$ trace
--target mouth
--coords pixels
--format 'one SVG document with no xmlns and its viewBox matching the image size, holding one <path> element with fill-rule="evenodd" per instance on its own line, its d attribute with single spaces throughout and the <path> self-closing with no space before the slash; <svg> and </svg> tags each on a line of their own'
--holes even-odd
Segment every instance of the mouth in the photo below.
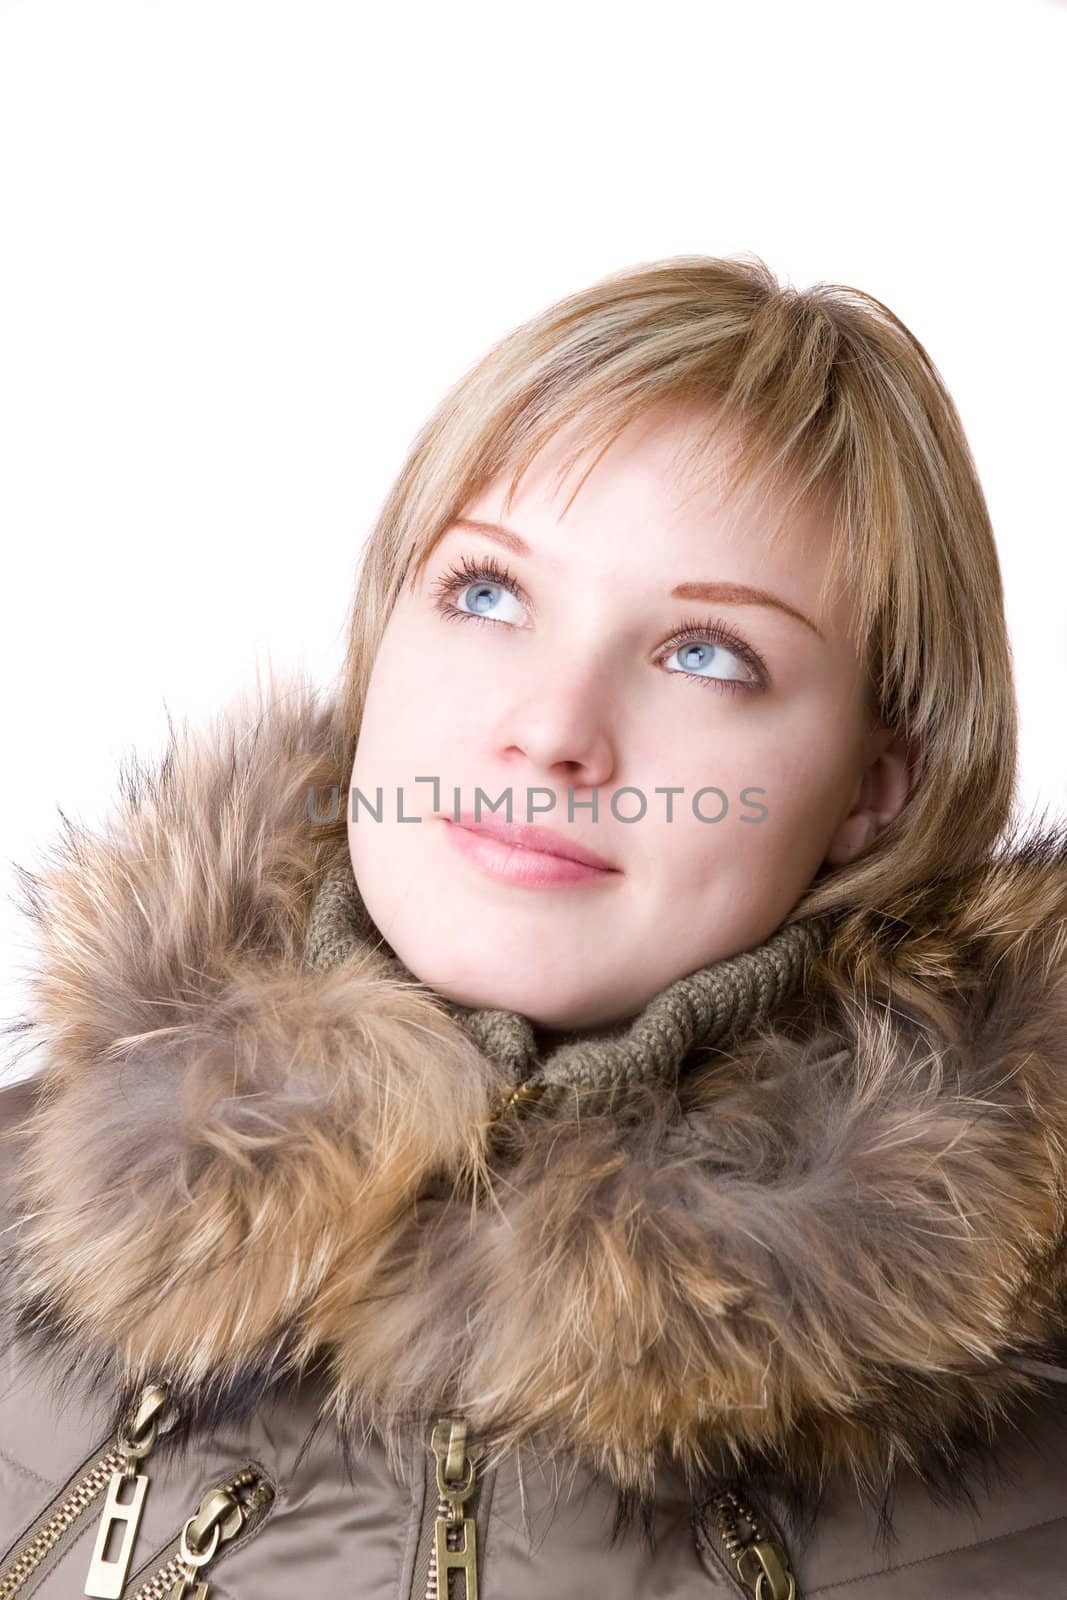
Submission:
<svg viewBox="0 0 1067 1600">
<path fill-rule="evenodd" d="M 494 818 L 475 819 L 473 813 L 462 813 L 459 818 L 447 817 L 443 819 L 455 826 L 512 848 L 575 863 L 604 873 L 620 871 L 615 864 L 591 849 L 554 830 L 534 825 L 509 822 Z"/>
</svg>

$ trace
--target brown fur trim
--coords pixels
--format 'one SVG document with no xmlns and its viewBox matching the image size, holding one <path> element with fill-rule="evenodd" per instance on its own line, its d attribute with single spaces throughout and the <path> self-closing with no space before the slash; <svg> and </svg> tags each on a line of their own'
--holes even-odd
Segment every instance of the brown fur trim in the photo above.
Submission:
<svg viewBox="0 0 1067 1600">
<path fill-rule="evenodd" d="M 41 949 L 28 1028 L 48 1055 L 33 1113 L 8 1135 L 16 1165 L 14 1223 L 5 1234 L 7 1291 L 25 1335 L 112 1357 L 124 1383 L 162 1375 L 194 1396 L 319 1367 L 339 1420 L 395 1437 L 415 1417 L 446 1404 L 463 1410 L 497 1457 L 523 1440 L 560 1441 L 622 1486 L 647 1491 L 660 1458 L 671 1456 L 691 1479 L 761 1457 L 813 1482 L 840 1466 L 875 1484 L 902 1461 L 916 1465 L 1001 1414 L 1037 1381 L 1003 1357 L 1057 1352 L 1064 1342 L 1067 1112 L 1067 844 L 1062 827 L 1035 830 L 963 883 L 947 884 L 940 912 L 859 935 L 854 922 L 821 960 L 802 1026 L 767 1025 L 730 1051 L 693 1060 L 677 1091 L 635 1091 L 611 1115 L 552 1120 L 527 1107 L 491 1146 L 487 1121 L 500 1076 L 428 989 L 391 978 L 371 945 L 347 967 L 314 974 L 300 960 L 310 893 L 327 856 L 305 810 L 309 788 L 338 781 L 336 715 L 299 684 L 233 708 L 206 733 L 175 735 L 159 769 L 134 768 L 116 822 L 96 837 L 68 827 L 46 868 L 24 878 Z"/>
</svg>

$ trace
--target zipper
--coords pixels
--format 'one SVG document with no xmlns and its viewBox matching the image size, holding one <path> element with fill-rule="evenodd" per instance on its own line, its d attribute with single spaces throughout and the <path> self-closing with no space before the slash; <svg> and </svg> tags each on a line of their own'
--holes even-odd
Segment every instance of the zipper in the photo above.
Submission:
<svg viewBox="0 0 1067 1600">
<path fill-rule="evenodd" d="M 457 1416 L 442 1416 L 433 1425 L 430 1442 L 435 1464 L 434 1484 L 437 1498 L 430 1497 L 429 1485 L 419 1551 L 429 1558 L 425 1586 L 418 1589 L 418 1566 L 413 1584 L 413 1600 L 478 1600 L 477 1548 L 475 1519 L 468 1511 L 468 1504 L 477 1493 L 476 1462 L 484 1451 L 467 1440 L 467 1420 Z"/>
<path fill-rule="evenodd" d="M 152 1571 L 137 1574 L 130 1600 L 207 1600 L 210 1584 L 202 1577 L 203 1570 L 252 1524 L 260 1524 L 275 1495 L 274 1484 L 253 1461 L 225 1482 L 208 1489 L 201 1499 L 198 1509 L 184 1524 L 179 1535 L 161 1553 L 163 1558 Z"/>
<path fill-rule="evenodd" d="M 535 1076 L 521 1081 L 516 1087 L 506 1083 L 498 1090 L 490 1106 L 488 1119 L 489 1139 L 493 1140 L 502 1134 L 513 1112 L 517 1112 L 527 1105 L 540 1099 L 547 1087 L 546 1081 Z"/>
<path fill-rule="evenodd" d="M 735 1490 L 724 1490 L 706 1503 L 714 1516 L 722 1543 L 743 1587 L 758 1600 L 794 1600 L 797 1593 L 795 1577 L 790 1567 L 787 1552 L 779 1540 L 771 1536 L 749 1503 Z M 742 1532 L 741 1521 L 748 1525 L 748 1535 Z"/>
<path fill-rule="evenodd" d="M 149 1479 L 138 1467 L 152 1451 L 167 1400 L 166 1385 L 152 1385 L 143 1390 L 139 1404 L 121 1429 L 117 1448 L 123 1455 L 122 1466 L 111 1475 L 83 1594 L 98 1600 L 121 1600 L 142 1515 Z M 106 1553 L 113 1528 L 123 1524 L 122 1541 L 118 1553 L 111 1558 Z M 129 1498 L 121 1499 L 119 1494 L 131 1484 Z"/>
<path fill-rule="evenodd" d="M 771 1536 L 749 1503 L 735 1490 L 724 1490 L 707 1502 L 717 1524 L 721 1544 L 734 1567 L 741 1586 L 757 1600 L 796 1600 L 797 1586 L 783 1542 Z M 513 1088 L 509 1084 L 499 1090 L 490 1107 L 488 1133 L 490 1143 L 505 1135 L 510 1122 L 529 1104 L 539 1102 L 548 1085 L 545 1080 L 534 1075 Z M 431 1564 L 430 1580 L 422 1600 L 455 1600 L 447 1586 L 438 1594 L 435 1565 Z M 472 1586 L 461 1600 L 477 1600 L 473 1520 L 470 1524 Z M 443 1493 L 436 1526 L 442 1528 L 443 1507 L 449 1504 Z M 435 1445 L 438 1462 L 438 1481 L 444 1491 L 441 1475 L 441 1457 Z M 740 1522 L 748 1524 L 748 1534 L 743 1533 Z"/>
<path fill-rule="evenodd" d="M 167 1385 L 151 1383 L 144 1386 L 138 1400 L 121 1425 L 115 1442 L 84 1467 L 75 1483 L 48 1507 L 0 1572 L 0 1600 L 14 1600 L 46 1558 L 59 1547 L 106 1488 L 108 1492 L 85 1593 L 100 1600 L 120 1595 L 142 1510 L 148 1479 L 136 1467 L 154 1447 L 167 1401 Z M 103 1555 L 110 1529 L 116 1520 L 126 1522 L 120 1559 L 104 1562 Z M 126 1504 L 119 1500 L 119 1489 L 132 1478 L 134 1482 L 133 1498 Z M 178 1414 L 173 1408 L 167 1422 L 171 1427 Z M 120 1587 L 112 1587 L 121 1570 Z M 90 1587 L 94 1580 L 103 1587 Z"/>
</svg>

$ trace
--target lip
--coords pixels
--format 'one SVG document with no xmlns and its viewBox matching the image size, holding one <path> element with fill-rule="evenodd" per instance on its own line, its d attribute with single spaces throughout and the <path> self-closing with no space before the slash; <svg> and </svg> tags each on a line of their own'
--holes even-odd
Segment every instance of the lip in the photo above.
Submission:
<svg viewBox="0 0 1067 1600">
<path fill-rule="evenodd" d="M 557 831 L 540 826 L 510 822 L 492 817 L 476 819 L 473 813 L 461 813 L 459 818 L 445 818 L 468 830 L 476 831 L 507 844 L 542 854 L 563 858 L 605 871 L 618 871 L 612 862 Z"/>
<path fill-rule="evenodd" d="M 453 817 L 443 817 L 450 839 L 455 847 L 476 865 L 495 877 L 530 887 L 599 882 L 622 876 L 621 871 L 602 857 L 549 829 L 491 819 L 476 821 L 472 814 L 463 814 L 458 821 Z"/>
</svg>

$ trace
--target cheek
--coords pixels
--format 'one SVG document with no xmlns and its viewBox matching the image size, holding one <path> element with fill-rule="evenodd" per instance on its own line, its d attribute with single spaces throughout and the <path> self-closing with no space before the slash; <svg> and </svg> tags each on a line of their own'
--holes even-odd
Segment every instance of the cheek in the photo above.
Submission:
<svg viewBox="0 0 1067 1600">
<path fill-rule="evenodd" d="M 416 869 L 423 830 L 399 820 L 432 814 L 435 802 L 448 810 L 454 786 L 467 781 L 464 742 L 471 734 L 471 696 L 450 668 L 441 671 L 440 655 L 434 662 L 430 643 L 419 637 L 419 628 L 408 627 L 383 640 L 370 680 L 352 770 L 349 794 L 349 830 L 353 859 L 362 866 L 380 894 L 388 893 L 388 880 Z M 383 822 L 372 820 L 370 808 L 383 808 Z M 353 804 L 360 814 L 358 826 L 353 821 Z M 355 790 L 367 799 L 353 803 Z"/>
<path fill-rule="evenodd" d="M 392 771 L 402 764 L 415 765 L 437 749 L 458 701 L 447 674 L 440 672 L 416 637 L 397 638 L 383 642 L 370 680 L 357 749 L 358 764 L 378 763 Z"/>
<path fill-rule="evenodd" d="M 758 785 L 767 790 L 764 802 L 782 816 L 796 818 L 835 809 L 846 790 L 855 782 L 863 736 L 863 723 L 854 704 L 838 695 L 812 693 L 792 698 L 783 712 L 755 730 L 756 737 L 740 745 L 736 759 L 731 758 L 730 767 L 739 785 Z"/>
<path fill-rule="evenodd" d="M 647 785 L 650 824 L 641 828 L 674 882 L 720 880 L 736 872 L 745 881 L 753 874 L 805 871 L 811 861 L 817 866 L 829 835 L 850 800 L 858 776 L 858 735 L 839 706 L 834 713 L 823 704 L 806 706 L 794 701 L 782 717 L 738 719 L 699 744 L 690 739 L 668 757 L 660 750 Z M 666 823 L 666 796 L 654 792 L 657 785 L 682 785 L 685 791 L 673 799 L 673 822 Z M 697 802 L 702 817 L 722 820 L 702 822 L 693 814 L 693 796 L 707 788 Z"/>
</svg>

